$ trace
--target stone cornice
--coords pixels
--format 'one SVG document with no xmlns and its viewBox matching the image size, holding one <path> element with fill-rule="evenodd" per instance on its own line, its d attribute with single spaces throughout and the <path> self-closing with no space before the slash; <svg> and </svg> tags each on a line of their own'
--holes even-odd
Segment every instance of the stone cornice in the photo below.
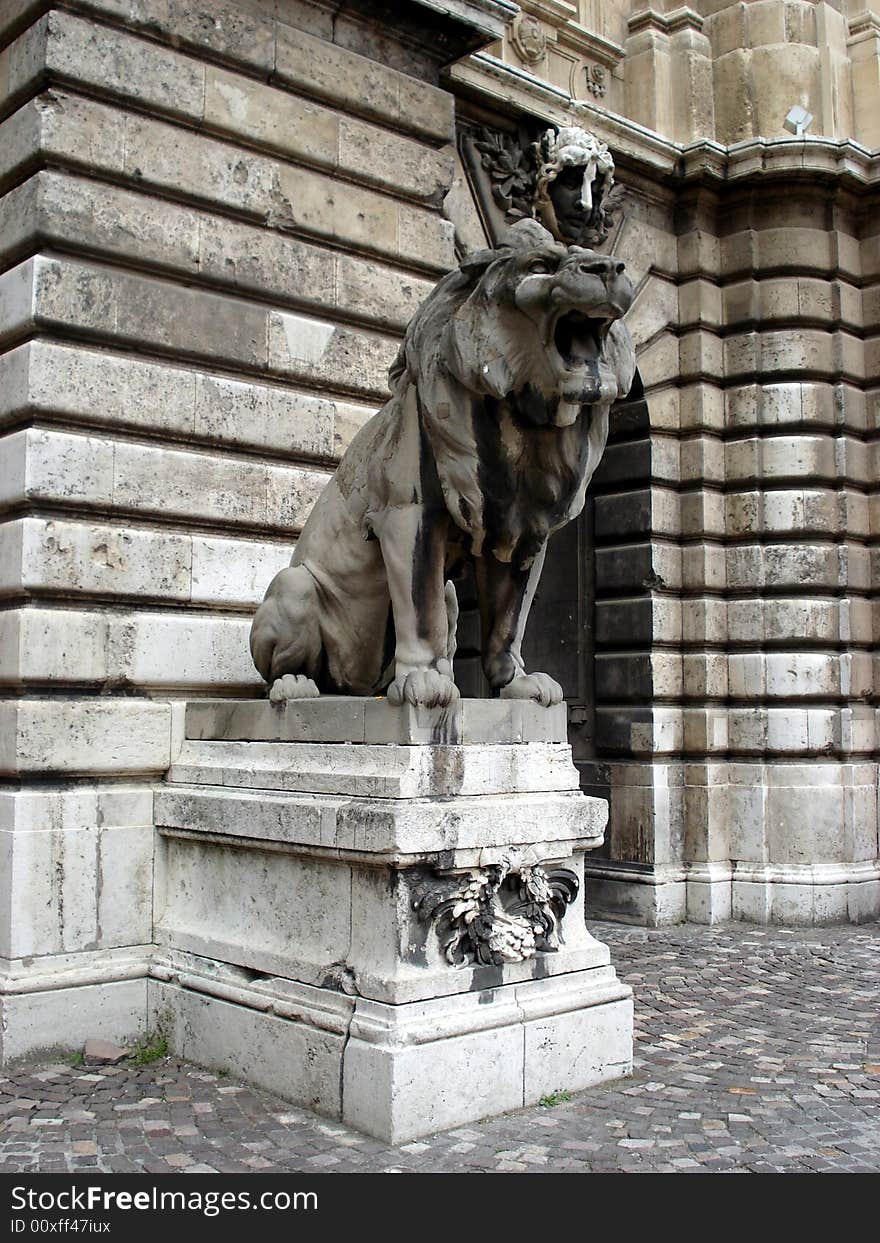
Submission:
<svg viewBox="0 0 880 1243">
<path fill-rule="evenodd" d="M 612 68 L 622 60 L 625 54 L 624 48 L 615 42 L 592 32 L 575 20 L 566 24 L 561 32 L 567 45 L 587 56 L 591 56 Z"/>
<path fill-rule="evenodd" d="M 623 153 L 652 170 L 656 178 L 674 174 L 681 148 L 646 128 L 585 101 L 573 101 L 568 93 L 523 70 L 516 68 L 485 52 L 478 52 L 453 66 L 448 72 L 452 85 L 468 88 L 479 97 L 514 113 L 527 114 L 556 125 L 582 125 L 613 148 L 616 155 Z"/>
<path fill-rule="evenodd" d="M 698 32 L 702 31 L 704 20 L 700 14 L 686 5 L 667 13 L 661 13 L 653 9 L 641 10 L 628 18 L 627 25 L 631 35 L 646 29 L 652 29 L 667 34 L 672 34 L 682 29 L 691 29 Z"/>
<path fill-rule="evenodd" d="M 875 38 L 880 37 L 880 15 L 872 11 L 866 10 L 850 19 L 848 26 L 849 32 L 848 47 L 867 38 Z"/>
<path fill-rule="evenodd" d="M 502 38 L 507 25 L 520 10 L 520 6 L 512 0 L 415 0 L 415 2 L 438 13 L 469 25 L 477 32 L 485 36 L 487 42 Z"/>
<path fill-rule="evenodd" d="M 843 140 L 819 137 L 804 136 L 799 138 L 753 139 L 744 140 L 728 147 L 705 140 L 682 147 L 679 175 L 684 181 L 709 180 L 729 183 L 754 177 L 775 175 L 844 178 L 870 188 L 880 184 L 880 153 L 870 151 L 854 140 Z"/>
<path fill-rule="evenodd" d="M 522 9 L 538 17 L 555 27 L 569 22 L 576 21 L 578 10 L 577 4 L 568 2 L 568 0 L 527 0 Z"/>
<path fill-rule="evenodd" d="M 872 152 L 855 141 L 811 136 L 749 139 L 729 146 L 705 139 L 685 146 L 672 141 L 628 119 L 586 101 L 574 100 L 564 91 L 485 52 L 477 52 L 448 70 L 451 85 L 463 88 L 506 111 L 524 114 L 558 125 L 580 124 L 608 144 L 617 159 L 624 157 L 647 177 L 666 182 L 706 182 L 717 186 L 759 175 L 795 175 L 841 179 L 869 188 L 880 185 L 880 151 Z"/>
</svg>

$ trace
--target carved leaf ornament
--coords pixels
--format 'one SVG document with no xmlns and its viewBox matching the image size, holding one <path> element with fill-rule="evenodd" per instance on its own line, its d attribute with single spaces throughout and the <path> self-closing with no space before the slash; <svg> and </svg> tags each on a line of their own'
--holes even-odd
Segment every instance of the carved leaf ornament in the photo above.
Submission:
<svg viewBox="0 0 880 1243">
<path fill-rule="evenodd" d="M 560 944 L 559 927 L 566 908 L 575 898 L 579 888 L 576 874 L 568 869 L 546 870 L 538 864 L 518 865 L 506 861 L 468 872 L 464 876 L 446 877 L 431 887 L 413 903 L 420 920 L 433 922 L 447 961 L 455 967 L 468 964 L 493 965 L 522 961 L 538 953 L 557 950 Z"/>
<path fill-rule="evenodd" d="M 485 128 L 473 144 L 481 154 L 481 163 L 490 180 L 493 199 L 512 221 L 533 215 L 531 206 L 533 174 L 522 147 L 515 139 Z"/>
</svg>

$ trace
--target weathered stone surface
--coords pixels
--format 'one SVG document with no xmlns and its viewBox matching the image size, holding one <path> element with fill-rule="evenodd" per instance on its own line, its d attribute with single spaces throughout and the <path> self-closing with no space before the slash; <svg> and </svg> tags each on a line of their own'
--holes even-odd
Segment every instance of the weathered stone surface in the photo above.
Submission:
<svg viewBox="0 0 880 1243">
<path fill-rule="evenodd" d="M 432 283 L 406 273 L 401 273 L 386 266 L 351 255 L 339 255 L 337 260 L 336 279 L 336 303 L 341 309 L 349 308 L 356 313 L 387 327 L 396 328 L 405 327 L 433 287 Z"/>
<path fill-rule="evenodd" d="M 462 867 L 474 866 L 481 855 L 517 841 L 558 853 L 567 842 L 577 841 L 582 849 L 599 846 L 606 815 L 604 803 L 579 796 L 577 791 L 511 795 L 509 800 L 465 799 L 451 809 L 438 804 L 423 808 L 392 800 L 382 804 L 342 801 L 336 796 L 275 794 L 256 797 L 252 791 L 227 789 L 186 793 L 175 790 L 157 792 L 156 816 L 163 827 L 219 833 L 234 839 L 259 835 L 274 842 L 313 847 L 322 845 L 386 861 L 407 855 L 411 866 L 422 852 L 460 852 Z M 518 818 L 516 825 L 508 822 L 510 815 Z"/>
<path fill-rule="evenodd" d="M 128 117 L 125 123 L 126 141 L 125 174 L 143 184 L 179 191 L 232 208 L 277 226 L 295 229 L 396 258 L 447 266 L 452 258 L 442 220 L 429 211 L 401 203 L 369 189 L 340 183 L 332 176 L 282 163 L 255 152 L 167 126 L 155 121 Z M 416 221 L 424 231 L 426 244 L 433 237 L 432 251 L 411 241 Z"/>
<path fill-rule="evenodd" d="M 323 995 L 314 1013 L 308 1004 L 296 999 L 282 1016 L 269 1010 L 265 997 L 260 1010 L 189 987 L 198 977 L 191 973 L 182 988 L 175 983 L 150 982 L 150 1014 L 163 1020 L 171 1047 L 181 1050 L 181 1055 L 199 1059 L 199 1063 L 234 1072 L 260 1088 L 280 1090 L 286 1098 L 333 1119 L 340 1116 L 340 1065 L 345 1042 L 344 1030 L 328 1030 L 328 1004 Z M 340 1026 L 336 1013 L 330 1009 L 330 1021 Z M 246 985 L 240 995 L 242 1000 L 250 1001 Z M 349 1000 L 339 998 L 344 1006 Z"/>
<path fill-rule="evenodd" d="M 58 978 L 48 981 L 43 989 L 19 992 L 13 985 L 2 997 L 2 1039 L 0 1050 L 4 1063 L 44 1052 L 82 1047 L 85 1041 L 100 1031 L 102 1038 L 120 1044 L 137 1039 L 145 1033 L 147 1022 L 147 984 L 145 964 L 141 963 L 139 978 L 105 979 L 99 984 L 77 982 L 77 986 L 65 989 Z"/>
<path fill-rule="evenodd" d="M 36 243 L 68 244 L 156 267 L 174 269 L 186 279 L 196 275 L 232 288 L 328 311 L 334 309 L 401 330 L 432 287 L 430 282 L 354 256 L 337 256 L 331 250 L 303 242 L 267 227 L 241 223 L 128 190 L 99 185 L 83 177 L 41 172 L 8 194 L 4 202 L 4 216 L 0 236 L 0 251 L 14 254 Z"/>
<path fill-rule="evenodd" d="M 516 997 L 525 1017 L 523 1067 L 523 1098 L 526 1105 L 539 1102 L 559 1091 L 559 1085 L 565 1082 L 568 1091 L 577 1091 L 597 1083 L 620 1078 L 632 1072 L 632 1001 L 620 995 L 620 984 L 611 971 L 604 981 L 597 971 L 598 979 L 574 975 L 555 981 L 559 992 L 567 991 L 570 1010 L 547 1015 L 545 991 L 535 987 L 536 981 L 517 985 Z M 593 995 L 595 1003 L 584 1007 L 582 990 Z"/>
<path fill-rule="evenodd" d="M 0 100 L 7 104 L 29 90 L 37 79 L 45 62 L 48 22 L 44 19 L 36 21 L 24 30 L 0 51 Z M 19 19 L 21 13 L 9 14 Z M 18 4 L 10 4 L 7 8 L 16 8 Z"/>
<path fill-rule="evenodd" d="M 4 931 L 0 943 L 4 957 L 20 957 L 108 948 L 129 944 L 148 944 L 152 938 L 152 892 L 153 826 L 94 827 L 55 831 L 40 824 L 35 831 L 0 832 L 4 862 L 4 879 L 0 899 Z"/>
<path fill-rule="evenodd" d="M 194 605 L 214 604 L 238 606 L 256 604 L 259 599 L 265 582 L 289 563 L 292 547 L 290 542 L 272 543 L 255 540 L 235 539 L 193 535 L 191 542 L 192 559 L 189 598 Z"/>
<path fill-rule="evenodd" d="M 320 457 L 333 457 L 335 420 L 345 405 L 334 400 L 281 388 L 203 374 L 196 377 L 194 428 L 196 435 L 227 444 L 246 444 Z"/>
<path fill-rule="evenodd" d="M 111 503 L 113 490 L 113 446 L 99 439 L 31 430 L 13 433 L 0 441 L 0 505 L 19 505 L 28 500 L 57 500 L 69 503 L 89 503 L 106 506 Z"/>
<path fill-rule="evenodd" d="M 106 645 L 108 630 L 107 619 L 99 614 L 87 614 L 55 609 L 21 608 L 4 610 L 0 618 L 0 680 L 4 684 L 44 683 L 64 680 L 75 682 L 103 682 L 107 675 Z"/>
<path fill-rule="evenodd" d="M 398 340 L 290 313 L 274 312 L 255 302 L 245 302 L 206 290 L 189 289 L 153 278 L 100 269 L 84 263 L 41 256 L 21 264 L 0 277 L 0 337 L 19 335 L 33 325 L 48 329 L 80 326 L 118 345 L 132 344 L 250 369 L 264 368 L 313 383 L 320 381 L 377 397 L 387 392 L 387 369 L 397 350 Z"/>
<path fill-rule="evenodd" d="M 329 109 L 309 101 L 298 99 L 287 92 L 211 65 L 207 71 L 204 111 L 205 122 L 212 128 L 240 136 L 293 157 L 305 159 L 308 164 L 335 170 L 339 160 L 339 115 Z"/>
<path fill-rule="evenodd" d="M 268 854 L 262 849 L 242 849 L 222 843 L 165 839 L 156 908 L 156 942 L 191 951 L 209 958 L 238 963 L 311 984 L 321 984 L 330 964 L 348 961 L 351 928 L 349 869 L 323 858 L 302 858 L 287 852 Z M 319 836 L 308 831 L 315 819 L 308 806 L 298 809 L 303 838 Z M 255 821 L 252 837 L 263 837 L 263 826 Z M 242 905 L 241 893 L 250 893 L 255 900 Z M 291 930 L 296 928 L 295 945 L 291 939 Z M 169 813 L 162 808 L 160 818 L 167 818 Z M 315 809 L 318 821 L 322 811 Z"/>
<path fill-rule="evenodd" d="M 307 742 L 394 743 L 404 745 L 466 745 L 494 743 L 503 736 L 513 743 L 566 742 L 566 711 L 562 704 L 546 709 L 529 702 L 461 699 L 445 708 L 414 707 L 408 703 L 394 708 L 385 699 L 322 695 L 320 699 L 291 700 L 277 706 L 264 700 L 239 702 L 234 700 L 190 702 L 187 707 L 187 737 L 196 739 Z"/>
<path fill-rule="evenodd" d="M 538 1025 L 525 1024 L 525 1049 L 520 1043 L 518 1015 L 524 986 L 518 985 L 494 991 L 490 1015 L 478 1007 L 478 997 L 456 998 L 454 1005 L 433 1001 L 395 1009 L 366 1002 L 357 1004 L 344 1066 L 343 1118 L 358 1128 L 398 1143 L 505 1108 L 532 1099 L 547 1070 L 562 1071 L 562 1064 L 541 1069 L 540 1041 L 546 1040 L 556 1049 L 570 1038 L 571 1021 L 557 1011 Z M 595 971 L 560 989 L 580 987 L 579 1036 L 597 1057 L 593 1072 L 598 1079 L 628 1073 L 632 1061 L 628 1042 L 628 1003 L 618 984 L 610 986 L 602 1004 L 591 1006 L 590 992 L 601 998 L 601 987 L 592 980 Z M 590 1071 L 583 1065 L 568 1082 L 588 1078 Z M 554 994 L 555 983 L 541 990 L 546 1000 Z M 571 1060 L 563 1057 L 567 1074 L 572 1076 Z"/>
<path fill-rule="evenodd" d="M 289 93 L 213 67 L 208 70 L 205 103 L 205 121 L 210 126 L 236 134 L 313 165 L 342 170 L 361 181 L 380 185 L 397 195 L 403 194 L 437 203 L 451 178 L 449 155 L 430 150 L 425 145 L 338 114 L 314 103 L 298 100 Z"/>
<path fill-rule="evenodd" d="M 259 382 L 144 361 L 138 358 L 45 341 L 32 341 L 0 356 L 0 418 L 7 419 L 29 412 L 67 417 L 80 422 L 137 428 L 229 445 L 236 444 L 322 458 L 338 456 L 356 430 L 373 413 L 371 408 Z"/>
<path fill-rule="evenodd" d="M 200 53 L 208 52 L 268 72 L 274 63 L 274 30 L 271 20 L 272 12 L 259 4 L 251 7 L 215 0 L 208 7 L 190 0 L 91 0 L 90 7 L 126 20 L 153 38 L 159 30 L 164 38 L 194 49 Z"/>
<path fill-rule="evenodd" d="M 153 827 L 153 793 L 150 785 L 115 783 L 93 786 L 81 785 L 58 789 L 35 788 L 3 791 L 0 795 L 0 829 L 6 832 L 69 831 L 94 828 L 98 823 L 106 827 Z"/>
<path fill-rule="evenodd" d="M 0 411 L 4 422 L 27 413 L 48 413 L 72 418 L 78 422 L 118 424 L 122 426 L 183 434 L 192 434 L 195 379 L 193 372 L 119 355 L 45 341 L 31 341 L 0 356 L 0 374 L 4 379 L 0 392 Z M 101 404 L 95 402 L 95 392 L 101 392 Z"/>
<path fill-rule="evenodd" d="M 190 603 L 240 606 L 256 604 L 265 581 L 290 562 L 291 544 L 216 538 L 94 524 L 30 519 L 11 520 L 0 528 L 0 595 L 9 597 L 32 591 L 43 594 L 58 591 L 96 597 L 119 595 Z"/>
<path fill-rule="evenodd" d="M 400 343 L 394 338 L 358 332 L 343 326 L 287 312 L 272 311 L 268 319 L 268 362 L 270 370 L 307 383 L 350 389 L 366 398 L 384 396 L 388 389 L 387 374 Z"/>
<path fill-rule="evenodd" d="M 421 132 L 436 140 L 448 141 L 452 138 L 453 116 L 450 96 L 421 82 L 417 84 L 393 69 L 288 25 L 278 22 L 275 71 L 278 80 L 351 110 Z"/>
<path fill-rule="evenodd" d="M 77 170 L 121 176 L 138 187 L 181 194 L 278 228 L 301 230 L 332 242 L 339 241 L 401 262 L 444 271 L 454 264 L 452 228 L 436 211 L 346 183 L 343 188 L 333 176 L 284 163 L 270 156 L 135 113 L 120 114 L 117 109 L 58 91 L 25 104 L 3 128 L 10 138 L 0 163 L 0 171 L 20 169 L 42 155 Z"/>
<path fill-rule="evenodd" d="M 200 217 L 192 210 L 94 182 L 84 177 L 41 171 L 4 197 L 4 217 L 0 238 L 0 249 L 14 253 L 42 239 L 102 252 L 108 256 L 178 268 L 188 276 L 198 270 Z"/>
<path fill-rule="evenodd" d="M 3 142 L 0 146 L 0 176 L 5 181 L 32 158 L 35 152 L 39 150 L 41 139 L 41 121 L 39 112 L 35 104 L 32 102 L 23 106 L 2 122 Z"/>
<path fill-rule="evenodd" d="M 424 198 L 435 206 L 439 206 L 452 181 L 453 167 L 451 153 L 447 150 L 429 151 L 421 144 L 380 130 L 371 124 L 344 117 L 339 126 L 339 166 L 359 179 L 380 185 L 396 194 L 401 193 L 419 199 Z"/>
<path fill-rule="evenodd" d="M 194 587 L 192 540 L 185 535 L 92 523 L 27 518 L 10 521 L 0 528 L 0 595 L 21 595 L 22 589 L 96 595 L 144 596 L 188 600 Z"/>
<path fill-rule="evenodd" d="M 170 707 L 150 700 L 121 699 L 19 700 L 0 704 L 0 718 L 3 722 L 0 746 L 0 772 L 9 775 L 38 772 L 89 773 L 161 773 L 170 763 Z"/>
<path fill-rule="evenodd" d="M 64 79 L 96 84 L 105 93 L 134 99 L 142 108 L 201 119 L 205 94 L 205 66 L 198 61 L 154 42 L 148 42 L 132 36 L 129 32 L 108 26 L 95 27 L 92 22 L 69 13 L 54 11 L 43 19 L 47 24 L 46 66 L 50 73 Z"/>
</svg>

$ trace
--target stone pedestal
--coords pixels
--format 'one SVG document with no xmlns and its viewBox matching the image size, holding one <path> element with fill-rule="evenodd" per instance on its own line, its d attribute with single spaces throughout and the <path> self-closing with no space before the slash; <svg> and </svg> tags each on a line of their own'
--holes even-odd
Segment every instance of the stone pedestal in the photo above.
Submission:
<svg viewBox="0 0 880 1243">
<path fill-rule="evenodd" d="M 583 852 L 601 844 L 607 805 L 582 795 L 567 743 L 565 710 L 504 701 L 464 700 L 447 710 L 393 709 L 385 701 L 325 697 L 276 707 L 265 702 L 205 701 L 188 706 L 185 744 L 155 802 L 159 835 L 151 1023 L 162 1027 L 179 1054 L 227 1069 L 310 1108 L 395 1143 L 531 1103 L 559 1089 L 575 1090 L 630 1072 L 632 1051 L 632 996 L 611 968 L 608 950 L 585 929 L 582 906 Z"/>
</svg>

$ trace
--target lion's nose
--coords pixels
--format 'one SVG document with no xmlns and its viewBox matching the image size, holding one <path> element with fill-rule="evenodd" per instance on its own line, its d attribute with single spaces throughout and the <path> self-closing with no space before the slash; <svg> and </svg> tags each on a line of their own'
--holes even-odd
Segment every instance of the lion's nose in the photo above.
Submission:
<svg viewBox="0 0 880 1243">
<path fill-rule="evenodd" d="M 585 261 L 578 264 L 578 270 L 585 275 L 595 275 L 604 276 L 608 268 L 608 261 L 604 259 L 596 259 L 598 260 Z"/>
<path fill-rule="evenodd" d="M 577 266 L 579 272 L 586 275 L 597 275 L 606 279 L 610 276 L 623 274 L 625 267 L 625 263 L 604 257 L 597 258 L 580 262 Z"/>
</svg>

